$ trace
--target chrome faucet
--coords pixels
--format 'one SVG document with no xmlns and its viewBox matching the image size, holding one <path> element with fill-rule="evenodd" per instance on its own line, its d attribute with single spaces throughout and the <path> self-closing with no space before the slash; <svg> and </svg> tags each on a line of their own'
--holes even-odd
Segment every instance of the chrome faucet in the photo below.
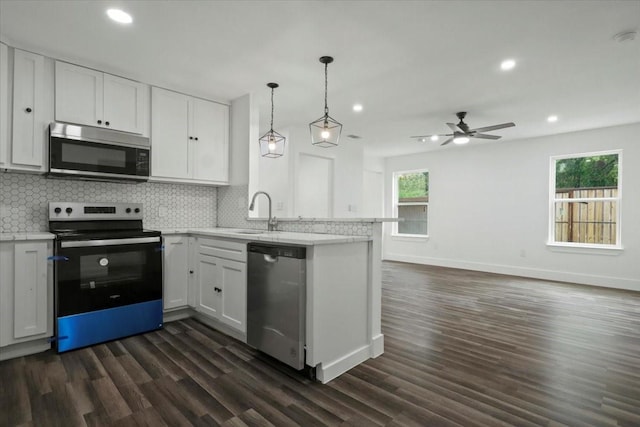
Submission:
<svg viewBox="0 0 640 427">
<path fill-rule="evenodd" d="M 268 200 L 268 231 L 274 231 L 277 226 L 277 220 L 275 216 L 272 217 L 272 203 L 271 198 L 267 192 L 261 191 L 257 191 L 253 196 L 248 210 L 253 211 L 255 207 L 255 202 L 256 198 L 260 193 L 266 196 Z"/>
</svg>

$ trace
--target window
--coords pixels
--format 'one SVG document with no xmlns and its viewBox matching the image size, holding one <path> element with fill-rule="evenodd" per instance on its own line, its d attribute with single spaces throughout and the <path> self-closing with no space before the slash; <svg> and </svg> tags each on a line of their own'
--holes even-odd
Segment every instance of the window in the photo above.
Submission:
<svg viewBox="0 0 640 427">
<path fill-rule="evenodd" d="M 394 235 L 413 236 L 427 237 L 428 226 L 429 175 L 427 170 L 419 170 L 417 171 L 396 172 L 393 174 L 394 180 L 394 193 L 393 197 L 394 203 L 394 215 L 405 220 L 394 224 Z"/>
<path fill-rule="evenodd" d="M 549 243 L 566 246 L 621 248 L 620 235 L 621 167 L 622 150 L 552 157 L 551 163 L 550 210 L 550 230 Z"/>
</svg>

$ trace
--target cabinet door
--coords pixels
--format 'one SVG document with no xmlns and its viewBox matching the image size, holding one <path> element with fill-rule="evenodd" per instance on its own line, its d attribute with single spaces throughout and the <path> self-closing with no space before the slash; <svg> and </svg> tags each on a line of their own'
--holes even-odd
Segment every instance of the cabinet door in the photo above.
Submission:
<svg viewBox="0 0 640 427">
<path fill-rule="evenodd" d="M 220 306 L 221 301 L 219 289 L 222 290 L 222 271 L 219 258 L 206 255 L 200 254 L 198 258 L 197 274 L 198 290 L 197 310 L 214 318 L 219 318 Z"/>
<path fill-rule="evenodd" d="M 144 126 L 143 112 L 144 110 L 145 86 L 141 83 L 108 74 L 104 74 L 103 78 L 104 88 L 104 107 L 103 124 L 109 128 L 127 132 L 143 134 Z"/>
<path fill-rule="evenodd" d="M 47 257 L 47 243 L 41 243 L 20 242 L 15 244 L 14 275 L 14 338 L 21 338 L 46 333 L 48 328 L 48 320 L 47 297 L 48 290 L 47 281 L 48 264 Z"/>
<path fill-rule="evenodd" d="M 188 99 L 185 95 L 153 87 L 152 92 L 152 117 L 151 140 L 151 152 L 152 164 L 151 175 L 155 177 L 178 178 L 190 178 L 188 139 Z"/>
<path fill-rule="evenodd" d="M 56 62 L 55 73 L 55 119 L 59 121 L 96 126 L 102 126 L 103 122 L 103 73 L 93 70 L 62 62 Z"/>
<path fill-rule="evenodd" d="M 0 166 L 6 165 L 7 161 L 7 155 L 9 140 L 9 90 L 8 92 L 9 86 L 8 46 L 0 42 Z"/>
<path fill-rule="evenodd" d="M 231 327 L 243 333 L 246 333 L 246 312 L 247 298 L 246 294 L 247 284 L 246 279 L 247 275 L 246 268 L 246 263 L 228 260 L 219 260 L 222 289 L 220 293 L 221 298 L 219 320 Z"/>
<path fill-rule="evenodd" d="M 187 306 L 189 273 L 188 258 L 188 238 L 184 236 L 169 236 L 164 238 L 164 267 L 163 271 L 164 279 L 163 301 L 165 310 L 180 307 Z"/>
<path fill-rule="evenodd" d="M 195 98 L 190 102 L 191 134 L 194 138 L 191 143 L 192 147 L 193 178 L 199 180 L 228 182 L 228 113 L 228 106 Z"/>
<path fill-rule="evenodd" d="M 44 57 L 15 49 L 14 54 L 13 114 L 12 155 L 11 162 L 15 165 L 35 166 L 40 169 L 44 168 L 43 152 L 45 143 L 44 104 L 42 99 L 44 88 Z"/>
</svg>

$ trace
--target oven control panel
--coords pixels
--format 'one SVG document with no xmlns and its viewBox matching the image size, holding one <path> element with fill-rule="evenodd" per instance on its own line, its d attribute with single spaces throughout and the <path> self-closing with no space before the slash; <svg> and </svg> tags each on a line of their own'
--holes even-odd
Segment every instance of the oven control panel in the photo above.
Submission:
<svg viewBox="0 0 640 427">
<path fill-rule="evenodd" d="M 49 221 L 56 221 L 111 220 L 143 220 L 143 206 L 139 203 L 106 203 L 102 202 L 92 203 L 60 202 L 49 202 Z"/>
</svg>

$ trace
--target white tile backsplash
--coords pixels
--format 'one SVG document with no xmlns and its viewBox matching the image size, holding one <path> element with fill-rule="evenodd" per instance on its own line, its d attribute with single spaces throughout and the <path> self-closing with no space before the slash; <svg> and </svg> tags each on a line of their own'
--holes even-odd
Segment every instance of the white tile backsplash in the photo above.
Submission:
<svg viewBox="0 0 640 427">
<path fill-rule="evenodd" d="M 103 182 L 48 178 L 41 175 L 14 173 L 0 173 L 0 233 L 9 233 L 48 231 L 48 201 L 86 202 L 123 202 L 142 203 L 144 211 L 143 221 L 145 228 L 151 229 L 220 227 L 266 229 L 266 221 L 247 221 L 248 211 L 248 186 L 213 187 L 158 183 L 124 184 Z M 346 235 L 372 235 L 372 224 L 367 222 L 316 221 L 312 222 L 280 222 L 277 230 L 308 233 L 317 232 Z"/>
<path fill-rule="evenodd" d="M 41 175 L 10 173 L 0 173 L 0 232 L 5 233 L 48 231 L 48 214 L 47 207 L 49 201 L 88 202 L 123 202 L 142 203 L 144 215 L 143 222 L 145 228 L 180 228 L 185 227 L 202 228 L 215 227 L 217 223 L 217 188 L 213 187 L 157 183 L 126 184 L 102 182 L 47 178 Z"/>
</svg>

